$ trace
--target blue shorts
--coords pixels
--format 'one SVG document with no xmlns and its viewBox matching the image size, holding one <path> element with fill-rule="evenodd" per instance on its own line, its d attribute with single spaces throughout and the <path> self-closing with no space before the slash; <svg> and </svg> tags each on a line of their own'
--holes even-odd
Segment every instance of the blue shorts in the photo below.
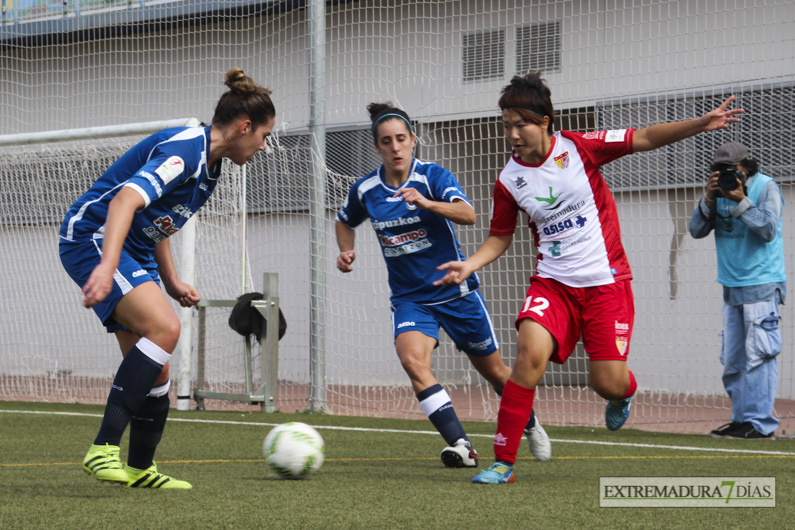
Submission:
<svg viewBox="0 0 795 530">
<path fill-rule="evenodd" d="M 394 336 L 407 331 L 418 331 L 436 340 L 438 345 L 440 325 L 454 342 L 457 348 L 472 356 L 487 356 L 496 351 L 499 347 L 493 325 L 484 300 L 477 290 L 464 297 L 434 305 L 426 305 L 410 302 L 397 302 L 392 304 L 392 316 Z"/>
<path fill-rule="evenodd" d="M 122 297 L 135 287 L 149 281 L 153 281 L 160 285 L 159 276 L 155 261 L 142 264 L 123 250 L 116 271 L 111 291 L 103 301 L 95 305 L 93 309 L 109 333 L 119 330 L 127 329 L 112 318 L 112 314 Z M 82 290 L 94 268 L 101 262 L 101 240 L 75 242 L 61 240 L 59 247 L 60 259 L 66 271 Z"/>
</svg>

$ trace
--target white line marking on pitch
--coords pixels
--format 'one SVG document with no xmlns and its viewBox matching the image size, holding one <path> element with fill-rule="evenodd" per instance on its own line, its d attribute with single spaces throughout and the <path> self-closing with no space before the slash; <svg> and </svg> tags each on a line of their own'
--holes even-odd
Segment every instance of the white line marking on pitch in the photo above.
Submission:
<svg viewBox="0 0 795 530">
<path fill-rule="evenodd" d="M 795 456 L 794 452 L 768 451 L 745 449 L 735 449 L 700 447 L 646 444 L 582 440 L 550 439 L 551 442 L 596 445 L 678 450 L 693 451 L 758 454 L 762 455 Z M 368 432 L 434 435 L 439 435 L 437 431 L 385 429 L 333 426 L 313 425 L 316 429 Z M 169 418 L 168 421 L 173 422 L 199 423 L 256 426 L 275 426 L 279 423 L 233 421 L 229 420 L 214 420 L 179 418 Z M 102 418 L 103 414 L 97 414 L 51 411 L 0 410 L 1 413 L 35 414 L 92 417 Z M 470 434 L 469 437 L 479 437 L 492 438 L 494 435 L 478 434 Z"/>
</svg>

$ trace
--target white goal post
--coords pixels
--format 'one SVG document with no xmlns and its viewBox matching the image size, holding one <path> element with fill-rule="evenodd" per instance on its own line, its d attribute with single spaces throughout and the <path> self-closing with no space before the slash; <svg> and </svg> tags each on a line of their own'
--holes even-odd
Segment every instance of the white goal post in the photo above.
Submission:
<svg viewBox="0 0 795 530">
<path fill-rule="evenodd" d="M 111 137 L 120 137 L 144 135 L 148 135 L 163 129 L 174 127 L 194 127 L 199 125 L 199 120 L 195 118 L 166 120 L 110 126 L 88 127 L 87 128 L 46 131 L 35 133 L 0 135 L 0 146 L 7 146 L 37 144 L 50 144 L 58 142 L 62 142 L 88 140 Z"/>
<path fill-rule="evenodd" d="M 229 300 L 254 289 L 265 271 L 279 274 L 280 305 L 290 325 L 279 347 L 279 411 L 303 411 L 319 404 L 332 413 L 417 418 L 423 417 L 393 348 L 385 265 L 369 223 L 358 228 L 355 272 L 344 275 L 335 269 L 334 216 L 352 182 L 381 164 L 373 148 L 365 106 L 389 100 L 411 115 L 418 135 L 416 156 L 451 169 L 476 208 L 477 225 L 456 228 L 465 254 L 472 255 L 488 232 L 493 184 L 508 155 L 496 105 L 500 89 L 516 74 L 540 70 L 550 86 L 557 113 L 555 128 L 584 131 L 637 127 L 700 116 L 731 94 L 746 112 L 740 124 L 659 150 L 627 156 L 602 168 L 618 207 L 624 245 L 634 274 L 636 318 L 629 362 L 640 386 L 629 427 L 704 433 L 730 417 L 719 363 L 721 298 L 713 239 L 694 240 L 686 230 L 715 148 L 725 141 L 741 140 L 780 186 L 787 205 L 783 229 L 788 267 L 795 259 L 795 154 L 795 13 L 789 0 L 751 0 L 715 8 L 712 2 L 598 2 L 498 0 L 370 0 L 358 2 L 216 1 L 181 2 L 145 1 L 127 7 L 112 21 L 87 9 L 58 21 L 35 20 L 33 10 L 15 13 L 0 29 L 0 265 L 0 399 L 102 402 L 119 357 L 93 315 L 79 307 L 79 294 L 57 261 L 57 231 L 66 207 L 145 131 L 129 136 L 113 123 L 152 123 L 165 116 L 196 116 L 206 123 L 222 91 L 223 72 L 235 65 L 272 90 L 278 118 L 270 146 L 242 169 L 229 165 L 210 202 L 196 215 L 196 261 L 177 263 L 183 276 L 195 266 L 195 281 L 205 300 Z M 509 251 L 479 274 L 505 360 L 510 364 L 515 354 L 515 317 L 535 264 L 530 232 L 521 226 Z M 603 425 L 604 403 L 587 385 L 588 361 L 581 349 L 563 366 L 549 366 L 535 407 L 543 423 L 553 425 Z M 464 420 L 494 420 L 499 399 L 444 335 L 433 357 L 433 369 Z M 228 309 L 207 307 L 207 383 L 213 392 L 236 394 L 245 387 L 238 336 L 227 327 Z M 784 352 L 780 357 L 777 411 L 787 435 L 795 429 L 795 319 L 789 303 L 783 309 Z M 180 395 L 193 383 L 196 368 L 174 359 Z M 195 351 L 196 326 L 186 321 L 181 346 Z M 185 229 L 172 238 L 176 253 L 186 248 Z M 207 409 L 246 406 L 207 399 Z M 253 352 L 253 372 L 261 374 L 257 352 Z M 318 21 L 307 5 L 325 9 Z M 74 128 L 92 136 L 69 137 Z"/>
</svg>

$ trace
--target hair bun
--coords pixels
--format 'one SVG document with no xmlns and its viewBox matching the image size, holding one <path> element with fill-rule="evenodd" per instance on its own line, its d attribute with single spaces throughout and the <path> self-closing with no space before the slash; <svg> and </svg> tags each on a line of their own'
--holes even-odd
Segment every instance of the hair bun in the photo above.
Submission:
<svg viewBox="0 0 795 530">
<path fill-rule="evenodd" d="M 251 94 L 257 91 L 258 88 L 255 82 L 249 77 L 245 73 L 241 68 L 235 67 L 226 72 L 224 84 L 233 92 L 240 94 Z"/>
</svg>

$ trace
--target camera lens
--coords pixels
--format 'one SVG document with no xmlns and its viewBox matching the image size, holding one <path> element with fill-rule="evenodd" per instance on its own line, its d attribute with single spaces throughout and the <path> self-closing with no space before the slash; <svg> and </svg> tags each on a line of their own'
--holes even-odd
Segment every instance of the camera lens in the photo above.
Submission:
<svg viewBox="0 0 795 530">
<path fill-rule="evenodd" d="M 739 171 L 735 168 L 728 168 L 721 171 L 718 176 L 718 184 L 721 190 L 725 192 L 729 192 L 738 188 L 739 184 L 738 180 L 739 176 Z"/>
</svg>

